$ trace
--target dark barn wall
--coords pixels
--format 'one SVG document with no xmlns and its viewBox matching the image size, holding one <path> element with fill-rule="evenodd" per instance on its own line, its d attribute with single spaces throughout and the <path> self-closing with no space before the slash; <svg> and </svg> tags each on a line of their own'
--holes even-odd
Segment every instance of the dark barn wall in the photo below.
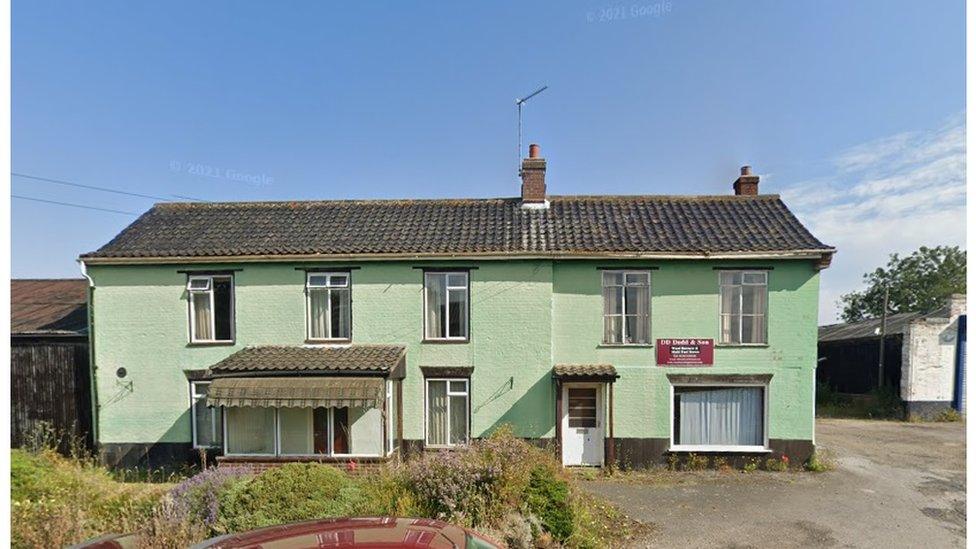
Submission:
<svg viewBox="0 0 976 549">
<path fill-rule="evenodd" d="M 25 339 L 11 338 L 11 443 L 13 447 L 22 446 L 28 436 L 39 428 L 42 422 L 47 422 L 60 434 L 66 434 L 81 439 L 87 448 L 93 448 L 89 360 L 88 346 L 85 340 L 62 341 L 47 339 Z M 68 451 L 68 440 L 62 442 L 62 451 Z"/>
<path fill-rule="evenodd" d="M 836 392 L 855 394 L 865 394 L 877 387 L 878 376 L 879 340 L 876 338 L 866 339 L 818 342 L 818 358 L 826 360 L 818 362 L 816 377 L 819 382 L 825 382 Z M 886 385 L 899 390 L 901 383 L 902 349 L 902 334 L 896 334 L 885 337 L 885 361 L 884 374 Z"/>
</svg>

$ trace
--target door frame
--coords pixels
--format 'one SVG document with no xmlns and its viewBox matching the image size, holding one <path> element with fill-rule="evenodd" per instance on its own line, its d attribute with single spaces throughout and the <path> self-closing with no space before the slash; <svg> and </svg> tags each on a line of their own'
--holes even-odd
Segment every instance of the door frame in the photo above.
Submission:
<svg viewBox="0 0 976 549">
<path fill-rule="evenodd" d="M 560 399 L 562 403 L 560 411 L 559 424 L 561 433 L 560 448 L 560 461 L 563 466 L 596 466 L 603 467 L 606 462 L 606 439 L 608 435 L 608 423 L 606 419 L 606 382 L 569 382 L 565 381 L 560 384 Z M 601 429 L 601 437 L 596 445 L 600 456 L 598 463 L 588 464 L 577 464 L 567 465 L 566 460 L 567 437 L 569 433 L 568 418 L 569 399 L 568 392 L 572 388 L 595 388 L 597 401 L 596 412 L 597 428 Z"/>
</svg>

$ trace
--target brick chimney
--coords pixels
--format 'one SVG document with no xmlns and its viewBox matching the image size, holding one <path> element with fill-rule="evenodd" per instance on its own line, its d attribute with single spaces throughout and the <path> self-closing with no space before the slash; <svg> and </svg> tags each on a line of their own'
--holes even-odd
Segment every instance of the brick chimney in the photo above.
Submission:
<svg viewBox="0 0 976 549">
<path fill-rule="evenodd" d="M 520 175 L 522 179 L 521 194 L 523 204 L 533 204 L 544 205 L 546 200 L 546 185 L 545 180 L 546 164 L 546 160 L 540 156 L 540 148 L 538 144 L 530 144 L 529 149 L 529 157 L 522 160 Z"/>
<path fill-rule="evenodd" d="M 758 195 L 759 176 L 752 174 L 751 167 L 747 165 L 740 168 L 740 175 L 734 182 L 733 187 L 735 195 Z"/>
</svg>

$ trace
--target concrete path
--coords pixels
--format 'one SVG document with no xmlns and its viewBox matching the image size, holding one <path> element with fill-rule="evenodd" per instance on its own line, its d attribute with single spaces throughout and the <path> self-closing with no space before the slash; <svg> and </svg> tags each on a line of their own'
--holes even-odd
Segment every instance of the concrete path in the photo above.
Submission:
<svg viewBox="0 0 976 549">
<path fill-rule="evenodd" d="M 913 423 L 827 419 L 817 421 L 817 446 L 829 453 L 837 469 L 826 473 L 748 473 L 728 472 L 627 474 L 620 479 L 583 482 L 585 488 L 614 502 L 630 516 L 657 526 L 654 534 L 636 547 L 880 547 L 886 549 L 902 547 L 965 547 L 965 426 L 961 423 Z"/>
</svg>

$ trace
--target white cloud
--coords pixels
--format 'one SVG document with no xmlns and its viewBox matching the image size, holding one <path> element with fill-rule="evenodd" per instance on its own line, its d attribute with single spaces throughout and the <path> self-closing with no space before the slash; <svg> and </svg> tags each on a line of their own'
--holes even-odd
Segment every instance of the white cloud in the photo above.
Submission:
<svg viewBox="0 0 976 549">
<path fill-rule="evenodd" d="M 862 274 L 886 263 L 890 253 L 907 254 L 921 246 L 952 245 L 965 246 L 966 222 L 965 114 L 957 114 L 937 129 L 901 133 L 852 147 L 839 153 L 832 161 L 835 171 L 832 175 L 786 186 L 780 194 L 797 215 L 820 240 L 838 249 L 831 268 L 822 273 L 820 323 L 836 322 L 839 311 L 836 302 L 843 293 L 862 288 Z"/>
</svg>

